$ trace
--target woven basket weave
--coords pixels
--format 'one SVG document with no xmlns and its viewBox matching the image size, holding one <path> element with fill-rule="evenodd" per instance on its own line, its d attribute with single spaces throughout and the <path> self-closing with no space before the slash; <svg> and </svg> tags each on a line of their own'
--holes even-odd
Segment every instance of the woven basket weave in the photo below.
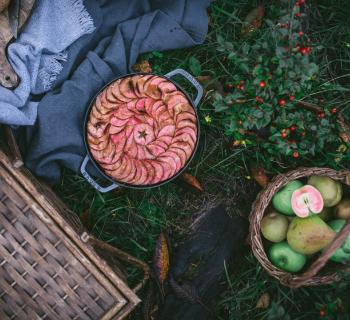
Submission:
<svg viewBox="0 0 350 320">
<path fill-rule="evenodd" d="M 106 262 L 96 251 L 103 251 L 106 256 L 120 256 L 123 261 L 138 263 L 136 259 L 111 246 L 89 236 L 74 213 L 70 212 L 48 187 L 39 183 L 24 167 L 20 170 L 13 168 L 7 156 L 0 149 L 0 319 L 56 319 L 63 320 L 80 319 L 103 320 L 124 319 L 140 301 L 133 290 L 126 284 L 122 271 L 116 267 L 114 259 Z M 141 287 L 142 283 L 136 286 L 135 291 Z M 140 263 L 141 268 L 147 269 Z"/>
<path fill-rule="evenodd" d="M 335 281 L 339 280 L 339 275 L 337 272 L 348 268 L 340 264 L 336 271 L 324 274 L 320 274 L 321 269 L 325 266 L 332 255 L 343 243 L 350 232 L 350 218 L 344 227 L 334 240 L 314 262 L 309 267 L 306 271 L 299 275 L 295 275 L 281 270 L 270 263 L 265 251 L 261 235 L 261 221 L 267 208 L 276 192 L 282 188 L 290 181 L 303 178 L 314 175 L 322 176 L 326 176 L 350 186 L 350 170 L 338 171 L 326 168 L 300 168 L 285 174 L 281 174 L 275 177 L 264 190 L 261 191 L 253 205 L 252 211 L 250 217 L 250 240 L 253 253 L 266 271 L 272 276 L 280 281 L 284 285 L 293 288 L 297 288 L 303 286 L 314 286 L 333 283 Z"/>
</svg>

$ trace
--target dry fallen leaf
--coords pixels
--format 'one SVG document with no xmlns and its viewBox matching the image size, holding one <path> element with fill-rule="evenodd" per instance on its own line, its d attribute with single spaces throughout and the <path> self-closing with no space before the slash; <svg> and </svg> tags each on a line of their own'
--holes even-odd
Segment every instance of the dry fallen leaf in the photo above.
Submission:
<svg viewBox="0 0 350 320">
<path fill-rule="evenodd" d="M 346 123 L 345 119 L 341 116 L 338 116 L 338 122 L 343 131 L 340 134 L 341 139 L 346 143 L 350 143 L 350 126 Z"/>
<path fill-rule="evenodd" d="M 262 187 L 265 188 L 269 182 L 269 179 L 263 167 L 253 167 L 251 168 L 252 176 L 257 183 Z"/>
<path fill-rule="evenodd" d="M 188 173 L 183 173 L 181 176 L 182 180 L 191 186 L 195 189 L 200 192 L 204 192 L 204 189 L 200 182 L 197 179 L 197 178 Z"/>
<path fill-rule="evenodd" d="M 269 307 L 271 298 L 269 293 L 265 292 L 258 300 L 256 306 L 257 309 L 267 309 Z"/>
<path fill-rule="evenodd" d="M 204 88 L 206 92 L 208 92 L 212 90 L 216 91 L 223 95 L 225 94 L 222 83 L 219 81 L 215 79 L 213 79 L 213 77 L 209 75 L 203 75 L 196 77 L 196 78 Z"/>
<path fill-rule="evenodd" d="M 350 134 L 346 132 L 342 132 L 341 131 L 340 136 L 343 141 L 343 142 L 348 143 L 350 143 Z"/>
<path fill-rule="evenodd" d="M 149 62 L 148 60 L 144 60 L 138 63 L 133 66 L 133 70 L 137 72 L 152 73 L 152 67 Z"/>
<path fill-rule="evenodd" d="M 154 260 L 154 266 L 155 276 L 157 281 L 161 287 L 162 287 L 169 274 L 169 268 L 170 264 L 169 253 L 168 242 L 166 237 L 164 233 L 162 232 L 159 236 L 159 237 L 156 244 Z"/>
<path fill-rule="evenodd" d="M 247 36 L 248 36 L 259 29 L 261 27 L 265 12 L 265 8 L 264 5 L 259 5 L 259 6 L 251 10 L 246 17 L 243 24 L 241 31 L 242 35 Z"/>
<path fill-rule="evenodd" d="M 113 189 L 113 194 L 116 196 L 122 196 L 126 193 L 126 189 L 122 187 L 120 187 L 118 188 L 114 190 Z"/>
</svg>

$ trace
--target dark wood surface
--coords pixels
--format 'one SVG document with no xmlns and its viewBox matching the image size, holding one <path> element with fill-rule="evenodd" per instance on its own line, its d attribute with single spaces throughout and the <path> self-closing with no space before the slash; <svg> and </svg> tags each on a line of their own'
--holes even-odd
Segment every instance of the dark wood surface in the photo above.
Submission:
<svg viewBox="0 0 350 320">
<path fill-rule="evenodd" d="M 10 2 L 10 0 L 0 0 L 0 12 L 3 12 L 8 6 Z"/>
<path fill-rule="evenodd" d="M 8 44 L 13 40 L 13 36 L 11 32 L 7 10 L 2 11 L 2 13 L 0 9 L 0 85 L 12 89 L 18 86 L 20 80 L 19 78 L 8 61 L 6 56 L 6 52 Z M 31 13 L 35 0 L 22 0 L 21 3 L 20 15 L 19 24 L 19 30 L 23 27 Z M 0 0 L 1 2 L 4 0 Z"/>
</svg>

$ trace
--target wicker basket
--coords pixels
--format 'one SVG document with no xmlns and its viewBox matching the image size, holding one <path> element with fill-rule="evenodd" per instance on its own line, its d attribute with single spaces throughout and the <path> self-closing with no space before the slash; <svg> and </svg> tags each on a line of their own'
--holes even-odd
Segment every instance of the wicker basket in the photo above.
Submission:
<svg viewBox="0 0 350 320">
<path fill-rule="evenodd" d="M 341 264 L 334 273 L 320 274 L 321 269 L 325 266 L 332 255 L 344 242 L 350 231 L 350 219 L 331 244 L 324 251 L 309 267 L 305 272 L 299 275 L 295 275 L 281 270 L 272 265 L 265 252 L 261 235 L 261 221 L 275 193 L 283 187 L 290 181 L 314 175 L 323 176 L 327 176 L 335 180 L 340 181 L 346 185 L 350 185 L 350 170 L 338 171 L 326 168 L 300 168 L 285 174 L 281 174 L 274 178 L 265 189 L 261 191 L 253 205 L 252 211 L 250 217 L 250 240 L 253 253 L 266 271 L 272 276 L 280 281 L 284 285 L 293 288 L 297 288 L 303 286 L 315 286 L 325 284 L 329 284 L 340 279 L 338 272 L 347 268 Z"/>
<path fill-rule="evenodd" d="M 70 212 L 48 187 L 39 183 L 25 168 L 15 169 L 4 152 L 0 150 L 0 315 L 0 319 L 58 319 L 62 320 L 81 319 L 124 319 L 140 301 L 135 293 L 148 278 L 149 271 L 146 265 L 118 249 L 89 236 L 74 213 Z M 120 260 L 136 265 L 145 271 L 144 281 L 133 290 L 128 287 L 120 267 Z M 108 259 L 103 259 L 101 255 Z"/>
</svg>

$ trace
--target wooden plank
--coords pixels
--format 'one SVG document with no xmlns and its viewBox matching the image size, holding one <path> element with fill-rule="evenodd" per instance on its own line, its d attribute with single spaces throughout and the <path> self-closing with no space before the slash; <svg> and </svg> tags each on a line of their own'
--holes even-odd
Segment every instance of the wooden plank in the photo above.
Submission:
<svg viewBox="0 0 350 320">
<path fill-rule="evenodd" d="M 19 79 L 17 75 L 8 61 L 6 55 L 6 50 L 8 45 L 13 39 L 9 22 L 8 12 L 9 11 L 5 10 L 0 13 L 0 85 L 7 88 L 12 89 L 16 88 L 19 83 Z M 19 30 L 21 30 L 27 21 L 29 17 L 33 7 L 35 0 L 22 0 L 21 3 L 19 23 Z"/>
</svg>

